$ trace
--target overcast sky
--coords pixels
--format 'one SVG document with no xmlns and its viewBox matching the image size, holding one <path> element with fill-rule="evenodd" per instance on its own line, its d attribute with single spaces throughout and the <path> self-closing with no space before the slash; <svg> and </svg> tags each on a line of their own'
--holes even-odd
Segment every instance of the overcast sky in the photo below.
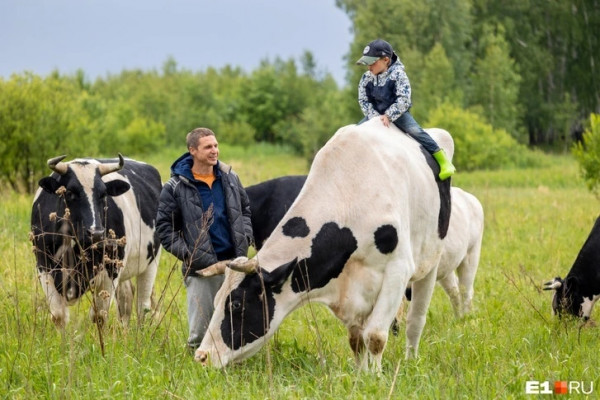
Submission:
<svg viewBox="0 0 600 400">
<path fill-rule="evenodd" d="M 89 79 L 119 73 L 124 69 L 160 70 L 166 59 L 172 55 L 179 67 L 196 71 L 209 67 L 238 66 L 249 72 L 256 68 L 263 59 L 273 60 L 278 56 L 285 60 L 292 58 L 298 60 L 305 50 L 311 50 L 320 71 L 330 72 L 340 84 L 344 84 L 345 64 L 343 57 L 347 54 L 352 37 L 350 21 L 344 12 L 335 6 L 335 0 L 70 0 L 0 0 L 0 77 L 9 78 L 12 73 L 20 73 L 27 70 L 43 76 L 56 69 L 62 74 L 70 74 L 81 68 Z"/>
</svg>

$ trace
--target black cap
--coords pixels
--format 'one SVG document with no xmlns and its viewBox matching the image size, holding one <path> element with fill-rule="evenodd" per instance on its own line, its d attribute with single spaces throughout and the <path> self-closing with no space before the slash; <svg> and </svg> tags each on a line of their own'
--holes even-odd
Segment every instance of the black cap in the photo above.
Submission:
<svg viewBox="0 0 600 400">
<path fill-rule="evenodd" d="M 387 57 L 394 58 L 395 54 L 392 47 L 388 42 L 381 39 L 376 39 L 368 44 L 363 51 L 363 56 L 355 63 L 362 65 L 370 65 L 377 61 L 379 58 L 387 56 Z"/>
</svg>

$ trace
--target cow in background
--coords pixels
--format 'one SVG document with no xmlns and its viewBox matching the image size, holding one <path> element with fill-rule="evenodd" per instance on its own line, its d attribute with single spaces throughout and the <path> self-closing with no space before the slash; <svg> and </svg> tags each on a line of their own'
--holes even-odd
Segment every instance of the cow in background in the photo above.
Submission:
<svg viewBox="0 0 600 400">
<path fill-rule="evenodd" d="M 437 279 L 449 298 L 456 317 L 459 318 L 471 311 L 474 292 L 473 286 L 479 263 L 484 227 L 484 214 L 482 205 L 475 196 L 457 187 L 451 187 L 452 209 L 448 234 L 444 240 L 444 249 L 437 272 Z M 409 301 L 411 297 L 411 288 L 409 287 L 405 293 Z"/>
<path fill-rule="evenodd" d="M 552 303 L 553 313 L 560 316 L 564 313 L 583 318 L 586 321 L 590 318 L 595 304 L 600 297 L 600 216 L 596 221 L 588 237 L 580 251 L 571 269 L 564 279 L 557 277 L 550 281 L 544 283 L 544 290 L 553 290 L 555 291 Z"/>
<path fill-rule="evenodd" d="M 246 187 L 246 192 L 249 198 L 251 213 L 251 220 L 255 243 L 256 250 L 260 250 L 264 242 L 271 234 L 300 192 L 306 180 L 306 175 L 293 175 L 279 177 Z"/>
<path fill-rule="evenodd" d="M 227 263 L 222 262 L 203 270 L 203 274 L 225 273 L 225 281 L 215 299 L 215 309 L 207 334 L 195 355 L 196 361 L 219 367 L 248 357 L 257 352 L 290 312 L 309 301 L 325 303 L 348 328 L 350 345 L 361 368 L 381 369 L 381 360 L 387 341 L 389 328 L 401 303 L 407 284 L 413 283 L 413 303 L 408 316 L 406 357 L 416 357 L 428 307 L 436 280 L 437 267 L 442 253 L 450 216 L 450 180 L 438 181 L 439 167 L 433 158 L 413 140 L 393 126 L 385 128 L 377 118 L 358 126 L 352 125 L 340 129 L 316 155 L 306 182 L 296 200 L 254 258 L 250 260 L 243 257 Z"/>
<path fill-rule="evenodd" d="M 118 159 L 103 160 L 95 159 L 76 159 L 69 162 L 62 162 L 65 155 L 48 160 L 48 166 L 54 173 L 38 181 L 40 186 L 34 198 L 31 217 L 31 234 L 40 282 L 44 291 L 53 321 L 58 328 L 63 328 L 69 321 L 68 305 L 73 305 L 90 287 L 94 293 L 90 316 L 94 322 L 104 323 L 116 289 L 121 321 L 127 325 L 131 312 L 133 289 L 129 281 L 133 277 L 137 278 L 137 304 L 138 322 L 151 307 L 151 297 L 160 254 L 160 245 L 154 230 L 159 193 L 162 187 L 159 173 L 155 168 L 147 164 L 124 158 L 120 154 Z"/>
</svg>

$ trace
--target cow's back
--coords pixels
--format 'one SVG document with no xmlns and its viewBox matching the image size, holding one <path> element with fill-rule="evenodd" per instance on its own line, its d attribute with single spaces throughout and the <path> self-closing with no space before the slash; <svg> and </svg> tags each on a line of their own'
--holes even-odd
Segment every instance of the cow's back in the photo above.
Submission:
<svg viewBox="0 0 600 400">
<path fill-rule="evenodd" d="M 280 177 L 263 182 L 247 187 L 246 190 L 249 200 L 251 212 L 251 218 L 256 250 L 260 249 L 266 239 L 267 239 L 288 210 L 300 191 L 306 179 L 306 175 L 293 175 Z"/>
</svg>

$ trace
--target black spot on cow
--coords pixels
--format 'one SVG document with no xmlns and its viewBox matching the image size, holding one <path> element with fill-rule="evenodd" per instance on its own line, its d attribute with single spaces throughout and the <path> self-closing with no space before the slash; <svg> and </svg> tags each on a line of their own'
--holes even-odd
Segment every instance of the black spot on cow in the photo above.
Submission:
<svg viewBox="0 0 600 400">
<path fill-rule="evenodd" d="M 391 225 L 383 225 L 376 230 L 374 234 L 375 245 L 379 251 L 383 254 L 388 254 L 394 251 L 398 243 L 398 238 L 397 231 L 395 227 Z"/>
<path fill-rule="evenodd" d="M 321 229 L 314 238 L 312 242 L 310 257 L 299 261 L 297 266 L 292 273 L 292 288 L 294 292 L 301 292 L 323 287 L 330 281 L 339 276 L 351 255 L 357 248 L 357 242 L 352 232 L 349 228 L 340 228 L 335 222 L 330 222 L 323 225 Z"/>
<path fill-rule="evenodd" d="M 255 274 L 247 275 L 237 288 L 233 290 L 226 300 L 224 313 L 225 317 L 221 325 L 221 333 L 224 341 L 231 349 L 235 350 L 260 338 L 265 336 L 269 329 L 275 311 L 275 293 L 280 293 L 282 286 L 297 263 L 297 259 L 294 260 L 277 268 L 271 272 L 261 270 Z"/>
<path fill-rule="evenodd" d="M 448 231 L 451 211 L 451 196 L 450 192 L 451 184 L 451 178 L 448 178 L 442 181 L 439 177 L 440 168 L 438 164 L 431 154 L 425 150 L 423 146 L 421 146 L 421 150 L 428 164 L 431 169 L 437 184 L 440 198 L 440 208 L 438 216 L 438 234 L 441 240 L 446 237 Z"/>
<path fill-rule="evenodd" d="M 157 258 L 156 257 L 160 248 L 160 242 L 158 238 L 158 234 L 156 232 L 153 239 L 153 241 L 149 241 L 147 245 L 147 254 L 148 260 L 146 261 L 150 262 Z"/>
<path fill-rule="evenodd" d="M 284 235 L 294 238 L 297 237 L 306 237 L 310 232 L 309 228 L 304 218 L 300 217 L 293 217 L 284 224 L 282 230 Z"/>
</svg>

